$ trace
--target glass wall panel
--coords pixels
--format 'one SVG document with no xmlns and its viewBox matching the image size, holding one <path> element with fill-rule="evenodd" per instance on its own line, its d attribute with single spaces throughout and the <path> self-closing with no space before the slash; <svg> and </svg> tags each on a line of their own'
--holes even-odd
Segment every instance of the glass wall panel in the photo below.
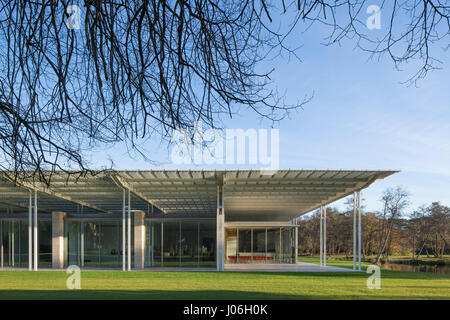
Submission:
<svg viewBox="0 0 450 320">
<path fill-rule="evenodd" d="M 39 258 L 38 267 L 51 267 L 52 263 L 52 222 L 48 220 L 40 220 L 40 222 L 38 218 L 38 242 Z"/>
<path fill-rule="evenodd" d="M 227 263 L 294 263 L 295 245 L 295 229 L 291 227 L 280 228 L 274 227 L 266 228 L 234 228 L 236 229 L 227 228 L 225 233 L 226 253 Z M 235 249 L 237 245 L 237 252 L 235 255 Z"/>
<path fill-rule="evenodd" d="M 8 221 L 4 220 L 1 223 L 1 229 L 2 241 L 0 251 L 1 255 L 2 253 L 1 261 L 3 266 L 7 266 L 11 267 L 14 266 L 14 262 L 12 253 L 14 246 L 12 239 L 15 237 L 12 237 L 11 225 L 12 221 Z"/>
<path fill-rule="evenodd" d="M 226 232 L 225 239 L 225 250 L 226 254 L 225 257 L 226 263 L 236 263 L 237 261 L 237 229 L 229 229 L 227 228 L 225 232 Z"/>
<path fill-rule="evenodd" d="M 100 225 L 100 262 L 102 266 L 114 267 L 118 267 L 122 266 L 121 245 L 120 222 L 102 222 Z M 134 247 L 132 244 L 132 248 Z"/>
<path fill-rule="evenodd" d="M 7 267 L 24 267 L 28 266 L 28 222 L 23 220 L 0 220 L 0 265 Z"/>
<path fill-rule="evenodd" d="M 282 239 L 281 244 L 282 242 L 282 253 L 281 262 L 286 263 L 291 263 L 293 262 L 294 250 L 295 250 L 294 245 L 293 228 L 282 228 L 281 231 Z"/>
<path fill-rule="evenodd" d="M 280 257 L 280 229 L 278 228 L 268 228 L 267 231 L 267 262 L 273 262 L 275 263 L 279 261 Z"/>
<path fill-rule="evenodd" d="M 16 252 L 17 256 L 16 260 L 18 260 L 18 265 L 21 267 L 27 267 L 28 265 L 28 221 L 26 220 L 21 220 L 16 222 L 18 222 L 17 230 L 18 232 L 18 243 L 19 247 L 18 247 Z"/>
<path fill-rule="evenodd" d="M 28 220 L 12 220 L 2 219 L 0 222 L 0 265 L 11 267 L 28 267 Z M 39 254 L 38 263 L 40 267 L 50 267 L 52 262 L 52 246 L 51 221 L 46 220 L 38 221 L 38 250 Z"/>
<path fill-rule="evenodd" d="M 238 255 L 237 253 L 238 258 L 238 262 L 244 263 L 253 261 L 252 260 L 252 230 L 250 229 L 238 229 Z"/>
<path fill-rule="evenodd" d="M 185 266 L 190 267 L 199 265 L 199 223 L 193 222 L 182 221 L 181 226 L 180 249 L 181 249 L 180 256 L 180 266 Z"/>
<path fill-rule="evenodd" d="M 215 266 L 216 262 L 215 252 L 216 242 L 216 226 L 215 221 L 200 221 L 192 220 L 170 221 L 146 220 L 146 242 L 145 267 L 185 267 L 208 266 Z"/>
<path fill-rule="evenodd" d="M 65 230 L 67 242 L 67 259 L 68 265 L 76 265 L 81 266 L 81 221 L 72 221 L 70 220 L 65 222 Z"/>
<path fill-rule="evenodd" d="M 85 222 L 84 225 L 84 266 L 100 266 L 100 247 L 101 239 L 100 224 L 93 222 Z"/>
<path fill-rule="evenodd" d="M 264 262 L 266 259 L 266 230 L 265 228 L 263 229 L 252 229 L 253 233 L 252 241 L 253 245 L 252 255 L 253 259 L 253 262 Z"/>
<path fill-rule="evenodd" d="M 163 266 L 168 267 L 178 267 L 180 263 L 180 222 L 163 222 Z"/>
<path fill-rule="evenodd" d="M 161 222 L 157 221 L 146 221 L 146 246 L 145 263 L 145 267 L 162 266 L 162 250 L 161 243 L 162 238 L 161 227 Z"/>
<path fill-rule="evenodd" d="M 88 266 L 89 267 L 122 267 L 122 222 L 118 220 L 114 221 L 104 220 L 106 221 L 90 221 L 66 220 L 65 229 L 67 244 L 67 261 L 68 265 Z M 133 232 L 130 237 L 133 249 Z"/>
<path fill-rule="evenodd" d="M 199 266 L 216 266 L 216 221 L 200 221 L 199 226 L 200 228 L 199 233 L 200 257 Z"/>
</svg>

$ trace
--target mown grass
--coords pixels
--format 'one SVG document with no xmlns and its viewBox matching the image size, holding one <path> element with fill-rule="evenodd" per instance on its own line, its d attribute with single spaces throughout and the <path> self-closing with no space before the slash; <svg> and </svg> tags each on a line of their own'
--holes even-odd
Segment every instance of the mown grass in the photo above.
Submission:
<svg viewBox="0 0 450 320">
<path fill-rule="evenodd" d="M 41 271 L 37 272 L 21 271 L 0 271 L 0 299 L 200 299 L 204 300 L 217 299 L 375 299 L 450 299 L 450 276 L 425 273 L 416 273 L 382 270 L 381 290 L 368 289 L 366 285 L 368 274 L 363 272 L 323 273 L 290 273 L 226 272 L 222 273 L 210 272 L 154 272 L 82 271 L 81 290 L 66 290 L 67 273 L 60 271 Z M 329 264 L 343 266 L 341 261 L 331 262 Z"/>
<path fill-rule="evenodd" d="M 344 256 L 327 256 L 327 266 L 334 266 L 352 269 L 353 267 L 353 259 L 351 256 L 347 261 Z M 450 264 L 450 259 L 448 255 L 438 258 L 421 256 L 419 259 L 425 262 L 432 262 L 443 261 L 446 265 Z M 298 259 L 299 262 L 306 262 L 310 263 L 319 264 L 320 262 L 320 256 L 299 256 Z M 389 259 L 392 261 L 407 260 L 411 258 L 404 256 L 394 256 Z M 372 265 L 374 263 L 362 261 L 361 266 L 364 271 L 368 265 Z M 375 257 L 368 257 L 373 261 Z M 381 263 L 381 267 L 383 270 L 383 266 Z"/>
</svg>

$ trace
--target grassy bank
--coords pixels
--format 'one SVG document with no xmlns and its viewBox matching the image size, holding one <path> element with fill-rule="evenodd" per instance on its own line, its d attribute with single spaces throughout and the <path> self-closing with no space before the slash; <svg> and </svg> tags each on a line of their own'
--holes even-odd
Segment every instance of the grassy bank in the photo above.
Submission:
<svg viewBox="0 0 450 320">
<path fill-rule="evenodd" d="M 227 272 L 223 273 L 207 272 L 149 272 L 87 271 L 82 272 L 81 290 L 66 290 L 67 273 L 59 271 L 41 271 L 37 272 L 21 271 L 0 271 L 0 299 L 423 299 L 450 299 L 450 277 L 446 275 L 389 271 L 382 270 L 381 290 L 369 290 L 366 285 L 368 275 L 362 272 L 326 273 L 249 273 Z M 329 265 L 345 266 L 346 261 L 329 261 Z"/>
<path fill-rule="evenodd" d="M 450 265 L 450 255 L 445 255 L 442 257 L 438 257 L 426 256 L 422 255 L 417 257 L 413 261 L 411 256 L 397 256 L 389 256 L 389 262 L 394 263 L 414 264 L 419 265 Z M 347 267 L 351 268 L 353 264 L 353 257 L 338 256 L 327 256 L 327 262 L 332 263 L 337 263 L 336 266 L 340 266 Z M 315 263 L 319 263 L 319 256 L 300 256 L 299 261 Z M 367 263 L 363 264 L 373 264 L 377 258 L 374 256 L 367 256 L 366 259 Z"/>
</svg>

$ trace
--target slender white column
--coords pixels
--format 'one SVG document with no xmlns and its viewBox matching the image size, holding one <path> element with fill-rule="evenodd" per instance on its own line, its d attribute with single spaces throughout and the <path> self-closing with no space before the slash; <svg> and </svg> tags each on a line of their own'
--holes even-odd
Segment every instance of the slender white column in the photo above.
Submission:
<svg viewBox="0 0 450 320">
<path fill-rule="evenodd" d="M 161 247 L 161 267 L 165 266 L 164 265 L 164 222 L 161 222 L 161 241 L 160 239 Z"/>
<path fill-rule="evenodd" d="M 81 221 L 80 226 L 81 230 L 80 235 L 80 260 L 81 258 L 80 265 L 83 266 L 84 266 L 84 253 L 85 245 L 84 247 L 85 234 L 84 236 L 85 226 L 84 221 Z"/>
<path fill-rule="evenodd" d="M 15 234 L 14 227 L 15 221 L 11 221 L 10 223 L 11 229 L 10 228 L 11 240 L 11 264 L 14 268 L 15 264 Z"/>
<path fill-rule="evenodd" d="M 4 252 L 3 235 L 3 223 L 4 222 L 0 221 L 0 267 L 3 268 L 4 266 Z"/>
<path fill-rule="evenodd" d="M 128 235 L 128 240 L 127 238 L 128 244 L 127 256 L 128 258 L 128 271 L 132 270 L 131 269 L 131 207 L 131 199 L 130 192 L 128 189 L 128 231 L 127 229 Z"/>
<path fill-rule="evenodd" d="M 298 230 L 297 223 L 296 224 L 295 229 L 295 233 L 294 242 L 295 240 L 294 249 L 294 264 L 296 264 L 298 260 Z M 266 252 L 267 250 L 267 228 L 266 230 Z M 297 222 L 297 220 L 295 221 Z"/>
<path fill-rule="evenodd" d="M 320 210 L 320 245 L 320 266 L 324 265 L 323 264 L 323 208 L 321 205 Z"/>
<path fill-rule="evenodd" d="M 221 189 L 222 193 L 222 198 L 221 196 L 222 201 L 221 205 L 222 219 L 222 227 L 221 225 L 222 230 L 221 234 L 222 238 L 222 253 L 221 257 L 222 263 L 221 261 L 222 270 L 220 271 L 224 271 L 225 255 L 225 215 L 224 196 L 224 190 L 222 185 Z"/>
<path fill-rule="evenodd" d="M 224 271 L 224 221 L 223 198 L 223 191 L 222 186 L 218 185 L 217 188 L 217 216 L 216 220 L 217 225 L 216 228 L 217 232 L 216 239 L 216 271 Z"/>
<path fill-rule="evenodd" d="M 362 236 L 361 229 L 361 223 L 362 225 L 361 218 L 361 191 L 358 191 L 358 270 L 361 271 L 361 249 L 362 243 L 361 234 Z"/>
<path fill-rule="evenodd" d="M 324 205 L 323 209 L 324 221 L 324 232 L 323 248 L 324 253 L 323 251 L 324 266 L 326 266 L 326 242 L 327 238 L 326 233 L 326 208 Z"/>
<path fill-rule="evenodd" d="M 28 218 L 28 269 L 31 271 L 33 268 L 33 225 L 32 227 L 33 222 L 32 218 L 33 212 L 33 205 L 32 192 L 30 189 L 29 195 L 29 199 Z"/>
<path fill-rule="evenodd" d="M 33 238 L 33 242 L 34 266 L 34 270 L 37 271 L 38 269 L 38 257 L 39 253 L 38 250 L 38 225 L 37 214 L 38 216 L 37 207 L 37 191 L 34 191 L 34 224 L 33 229 L 34 233 Z"/>
<path fill-rule="evenodd" d="M 356 245 L 356 216 L 357 204 L 356 206 L 357 196 L 355 191 L 353 197 L 353 270 L 356 270 L 356 250 L 357 252 Z"/>
<path fill-rule="evenodd" d="M 216 221 L 216 271 L 220 271 L 220 255 L 219 257 L 220 251 L 220 207 L 219 209 L 220 203 L 220 195 L 219 186 L 217 186 L 217 196 Z"/>
<path fill-rule="evenodd" d="M 122 263 L 122 268 L 124 272 L 126 269 L 126 219 L 125 217 L 126 213 L 125 209 L 126 201 L 126 192 L 127 191 L 123 190 L 123 198 L 122 217 Z"/>
</svg>

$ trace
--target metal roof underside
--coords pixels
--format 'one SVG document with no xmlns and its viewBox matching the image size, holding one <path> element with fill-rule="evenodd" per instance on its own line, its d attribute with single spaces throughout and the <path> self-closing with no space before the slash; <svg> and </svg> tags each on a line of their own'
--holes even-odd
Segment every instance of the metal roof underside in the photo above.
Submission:
<svg viewBox="0 0 450 320">
<path fill-rule="evenodd" d="M 101 172 L 93 176 L 78 178 L 69 178 L 63 173 L 54 176 L 50 187 L 23 182 L 15 184 L 0 175 L 0 211 L 7 207 L 24 212 L 28 207 L 30 189 L 38 191 L 38 209 L 43 212 L 62 211 L 72 214 L 80 213 L 81 207 L 84 213 L 120 214 L 122 212 L 123 190 L 128 189 L 132 194 L 131 209 L 163 214 L 202 215 L 215 215 L 217 206 L 217 185 L 223 183 L 226 221 L 287 221 L 344 197 L 398 171 L 364 170 L 292 170 L 288 169 L 271 172 L 258 170 L 129 170 Z"/>
</svg>

